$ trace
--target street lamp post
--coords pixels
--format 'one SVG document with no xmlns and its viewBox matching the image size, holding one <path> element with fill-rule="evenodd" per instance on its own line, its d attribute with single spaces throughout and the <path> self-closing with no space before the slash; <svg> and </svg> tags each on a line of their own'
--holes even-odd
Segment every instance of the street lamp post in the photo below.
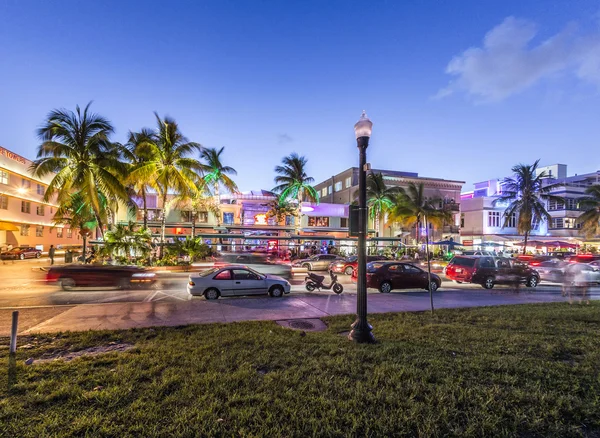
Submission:
<svg viewBox="0 0 600 438">
<path fill-rule="evenodd" d="M 354 127 L 359 153 L 359 211 L 358 218 L 359 232 L 358 236 L 357 297 L 357 318 L 352 325 L 352 329 L 348 336 L 349 339 L 360 343 L 374 343 L 375 339 L 372 333 L 372 328 L 367 321 L 367 298 L 366 275 L 366 244 L 367 222 L 366 187 L 366 151 L 368 146 L 373 124 L 364 111 Z"/>
</svg>

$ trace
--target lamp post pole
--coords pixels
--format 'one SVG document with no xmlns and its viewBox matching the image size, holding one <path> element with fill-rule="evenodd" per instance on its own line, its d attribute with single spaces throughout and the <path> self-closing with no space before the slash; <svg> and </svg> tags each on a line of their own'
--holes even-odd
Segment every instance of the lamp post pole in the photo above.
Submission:
<svg viewBox="0 0 600 438">
<path fill-rule="evenodd" d="M 366 187 L 366 151 L 368 146 L 372 128 L 372 123 L 363 111 L 361 117 L 354 127 L 359 151 L 359 222 L 357 273 L 357 318 L 352 325 L 352 329 L 348 336 L 350 340 L 361 343 L 374 343 L 375 339 L 372 333 L 372 328 L 367 321 L 367 298 L 366 275 L 366 244 L 367 222 Z"/>
</svg>

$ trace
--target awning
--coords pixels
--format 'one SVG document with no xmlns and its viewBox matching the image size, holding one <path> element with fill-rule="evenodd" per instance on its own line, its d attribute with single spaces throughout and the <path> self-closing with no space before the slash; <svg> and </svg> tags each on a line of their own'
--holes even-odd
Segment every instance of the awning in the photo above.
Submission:
<svg viewBox="0 0 600 438">
<path fill-rule="evenodd" d="M 0 221 L 0 230 L 11 231 L 19 231 L 19 228 L 15 225 L 13 223 Z"/>
</svg>

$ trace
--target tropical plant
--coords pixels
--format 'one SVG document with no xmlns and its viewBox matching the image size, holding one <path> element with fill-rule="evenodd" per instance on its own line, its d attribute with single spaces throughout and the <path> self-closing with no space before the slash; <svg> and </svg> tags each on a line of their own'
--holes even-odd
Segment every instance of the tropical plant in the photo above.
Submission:
<svg viewBox="0 0 600 438">
<path fill-rule="evenodd" d="M 391 221 L 400 223 L 404 226 L 410 228 L 414 226 L 416 229 L 415 236 L 418 245 L 421 239 L 420 228 L 423 222 L 425 225 L 427 243 L 429 240 L 429 223 L 439 228 L 451 220 L 452 215 L 450 211 L 434 207 L 440 203 L 440 198 L 429 198 L 425 196 L 423 183 L 417 184 L 410 182 L 406 189 L 398 187 L 398 192 L 395 198 L 395 202 L 389 213 Z"/>
<path fill-rule="evenodd" d="M 72 230 L 77 229 L 83 241 L 83 258 L 84 264 L 86 259 L 85 255 L 87 251 L 87 239 L 92 235 L 93 231 L 98 225 L 96 217 L 94 212 L 90 205 L 85 203 L 83 196 L 79 192 L 71 195 L 69 199 L 58 206 L 53 218 L 53 223 L 63 225 L 67 225 Z M 102 195 L 100 197 L 101 203 L 104 203 Z"/>
<path fill-rule="evenodd" d="M 203 168 L 200 162 L 189 156 L 194 152 L 202 152 L 202 147 L 199 143 L 191 142 L 183 136 L 175 120 L 167 117 L 162 120 L 156 112 L 157 131 L 152 134 L 151 138 L 140 147 L 140 153 L 148 157 L 147 161 L 140 165 L 131 172 L 131 178 L 143 181 L 153 181 L 162 202 L 161 223 L 161 233 L 159 257 L 162 258 L 164 251 L 166 219 L 170 206 L 168 199 L 168 193 L 174 192 L 183 197 L 190 197 L 195 196 Z"/>
<path fill-rule="evenodd" d="M 270 201 L 268 205 L 269 209 L 265 215 L 269 218 L 275 217 L 278 223 L 284 222 L 287 216 L 297 217 L 298 213 L 296 206 L 286 199 L 279 197 L 274 200 Z"/>
<path fill-rule="evenodd" d="M 32 163 L 30 170 L 34 176 L 41 178 L 53 173 L 55 174 L 44 195 L 44 199 L 47 203 L 55 197 L 59 205 L 70 203 L 72 193 L 78 193 L 84 203 L 92 208 L 101 235 L 108 212 L 104 210 L 108 206 L 115 206 L 120 202 L 126 203 L 130 200 L 122 182 L 126 171 L 126 166 L 118 161 L 114 145 L 109 138 L 113 131 L 113 127 L 107 119 L 89 111 L 91 101 L 82 112 L 78 105 L 75 112 L 63 109 L 51 111 L 37 133 L 42 142 L 38 148 L 37 159 Z M 102 196 L 106 202 L 101 201 Z"/>
<path fill-rule="evenodd" d="M 374 220 L 376 233 L 379 235 L 380 229 L 380 221 L 381 215 L 390 211 L 394 207 L 395 198 L 401 190 L 397 187 L 387 187 L 381 173 L 374 173 L 372 172 L 367 175 L 366 186 L 367 205 L 371 218 Z M 358 199 L 358 192 L 356 195 L 356 199 Z"/>
<path fill-rule="evenodd" d="M 122 154 L 126 161 L 130 164 L 129 175 L 125 181 L 127 186 L 131 188 L 136 196 L 141 198 L 142 204 L 143 226 L 144 230 L 148 228 L 148 219 L 147 196 L 148 191 L 156 188 L 155 180 L 150 175 L 146 174 L 147 179 L 142 179 L 140 174 L 136 174 L 132 178 L 132 172 L 148 163 L 151 160 L 149 144 L 153 141 L 153 132 L 148 129 L 143 129 L 139 132 L 129 132 L 128 141 L 121 150 Z"/>
<path fill-rule="evenodd" d="M 113 229 L 106 232 L 104 238 L 104 250 L 107 254 L 125 257 L 129 262 L 132 257 L 149 257 L 151 250 L 151 235 L 150 231 L 144 228 L 140 228 L 135 222 L 131 221 L 127 224 L 118 223 Z"/>
<path fill-rule="evenodd" d="M 206 185 L 203 180 L 200 180 L 196 187 L 196 191 L 191 195 L 177 195 L 171 200 L 171 204 L 176 207 L 183 210 L 187 210 L 190 212 L 191 226 L 191 237 L 196 238 L 196 221 L 199 213 L 213 213 L 217 217 L 219 216 L 220 208 L 216 201 L 206 190 Z"/>
<path fill-rule="evenodd" d="M 529 235 L 533 228 L 533 223 L 540 223 L 544 221 L 551 222 L 551 217 L 546 208 L 546 201 L 553 200 L 557 202 L 564 202 L 563 198 L 549 194 L 554 187 L 544 182 L 551 176 L 545 171 L 537 173 L 538 160 L 532 165 L 519 164 L 511 168 L 514 176 L 505 178 L 502 183 L 502 194 L 494 200 L 493 205 L 500 203 L 510 203 L 503 213 L 504 219 L 503 226 L 507 226 L 515 214 L 517 218 L 517 232 L 524 234 L 523 254 L 525 254 Z"/>
<path fill-rule="evenodd" d="M 282 159 L 282 165 L 275 166 L 275 171 L 278 175 L 275 178 L 276 187 L 272 190 L 279 194 L 280 199 L 287 200 L 292 199 L 297 202 L 297 215 L 296 227 L 297 233 L 300 227 L 301 203 L 305 200 L 315 202 L 319 202 L 319 196 L 317 192 L 311 184 L 314 182 L 314 178 L 308 176 L 306 172 L 307 159 L 303 156 L 300 156 L 295 152 Z"/>
<path fill-rule="evenodd" d="M 171 255 L 178 256 L 182 254 L 188 255 L 191 263 L 192 262 L 208 257 L 211 253 L 211 248 L 199 238 L 193 238 L 187 235 L 186 238 L 181 240 L 176 240 L 175 244 L 168 247 L 168 250 Z"/>
<path fill-rule="evenodd" d="M 219 226 L 220 224 L 220 186 L 222 186 L 231 193 L 238 192 L 238 187 L 232 179 L 227 175 L 237 175 L 237 171 L 233 168 L 229 166 L 224 166 L 221 161 L 221 155 L 224 150 L 224 146 L 218 150 L 215 148 L 204 148 L 200 154 L 204 173 L 203 179 L 207 188 L 213 187 L 213 194 L 216 199 L 216 203 L 218 207 L 217 220 Z"/>
<path fill-rule="evenodd" d="M 578 199 L 579 207 L 584 212 L 578 217 L 578 221 L 581 225 L 581 229 L 587 238 L 600 236 L 600 185 L 593 185 L 586 188 L 585 192 L 586 196 Z"/>
</svg>

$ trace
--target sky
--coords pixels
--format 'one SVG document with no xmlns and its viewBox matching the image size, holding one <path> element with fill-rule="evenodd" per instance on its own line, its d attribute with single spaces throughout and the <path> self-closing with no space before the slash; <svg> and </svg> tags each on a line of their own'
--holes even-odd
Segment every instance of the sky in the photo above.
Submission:
<svg viewBox="0 0 600 438">
<path fill-rule="evenodd" d="M 113 140 L 125 142 L 128 131 L 155 126 L 154 112 L 176 118 L 185 137 L 206 147 L 225 147 L 223 161 L 237 170 L 236 181 L 241 191 L 273 188 L 274 166 L 293 151 L 308 158 L 308 173 L 317 183 L 359 163 L 353 126 L 364 109 L 375 125 L 367 155 L 373 168 L 415 172 L 422 176 L 466 181 L 465 191 L 478 181 L 507 176 L 517 163 L 568 164 L 568 175 L 600 171 L 600 155 L 596 153 L 600 130 L 600 2 L 583 0 L 543 1 L 486 0 L 436 1 L 271 0 L 159 1 L 0 0 L 0 141 L 0 145 L 32 160 L 40 143 L 34 132 L 53 108 L 75 109 L 93 100 L 92 109 L 112 121 L 116 130 Z"/>
</svg>

